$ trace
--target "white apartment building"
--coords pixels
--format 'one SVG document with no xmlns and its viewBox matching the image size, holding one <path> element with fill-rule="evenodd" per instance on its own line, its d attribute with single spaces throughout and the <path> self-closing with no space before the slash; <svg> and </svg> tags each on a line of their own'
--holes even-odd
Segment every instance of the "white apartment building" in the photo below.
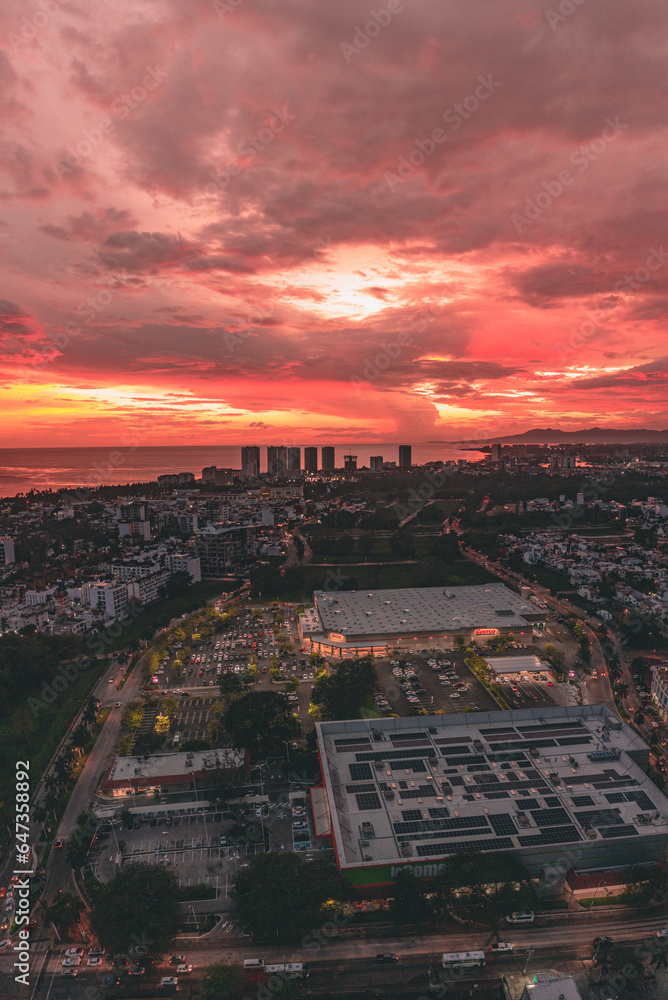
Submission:
<svg viewBox="0 0 668 1000">
<path fill-rule="evenodd" d="M 0 565 L 9 565 L 15 563 L 15 553 L 14 542 L 12 538 L 8 536 L 2 536 L 0 539 Z"/>
<path fill-rule="evenodd" d="M 172 574 L 179 572 L 185 572 L 190 574 L 193 583 L 201 582 L 201 563 L 199 557 L 194 557 L 187 553 L 173 553 L 165 555 L 165 564 Z"/>
<path fill-rule="evenodd" d="M 99 607 L 104 613 L 106 620 L 126 617 L 126 612 L 128 600 L 128 584 L 121 582 L 99 582 L 91 586 L 91 607 Z"/>
</svg>

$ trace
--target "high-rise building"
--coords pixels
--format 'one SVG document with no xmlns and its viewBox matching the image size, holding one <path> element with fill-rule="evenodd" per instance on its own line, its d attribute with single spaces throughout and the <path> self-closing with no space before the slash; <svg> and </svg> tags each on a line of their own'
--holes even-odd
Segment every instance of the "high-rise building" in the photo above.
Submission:
<svg viewBox="0 0 668 1000">
<path fill-rule="evenodd" d="M 372 472 L 379 472 L 383 471 L 383 456 L 370 456 L 370 468 Z"/>
<path fill-rule="evenodd" d="M 299 471 L 301 468 L 301 451 L 300 447 L 289 447 L 287 450 L 287 469 L 290 471 Z"/>
<path fill-rule="evenodd" d="M 404 469 L 409 469 L 412 465 L 412 449 L 410 445 L 399 445 L 399 468 Z"/>
<path fill-rule="evenodd" d="M 0 537 L 0 565 L 9 565 L 15 563 L 15 553 L 14 542 L 12 538 L 8 536 Z"/>
<path fill-rule="evenodd" d="M 304 447 L 304 468 L 307 473 L 314 473 L 318 471 L 318 466 L 317 447 Z"/>
<path fill-rule="evenodd" d="M 357 456 L 355 455 L 349 454 L 344 456 L 344 469 L 346 473 L 351 473 L 357 471 Z"/>
<path fill-rule="evenodd" d="M 323 446 L 321 450 L 322 456 L 322 471 L 326 473 L 330 473 L 335 471 L 335 448 L 332 446 Z"/>
<path fill-rule="evenodd" d="M 241 448 L 241 458 L 242 476 L 245 478 L 250 478 L 254 479 L 258 477 L 260 470 L 260 446 L 246 446 Z"/>
<path fill-rule="evenodd" d="M 561 466 L 563 470 L 570 469 L 575 469 L 576 465 L 576 456 L 569 454 L 564 454 L 561 458 Z"/>
<path fill-rule="evenodd" d="M 491 446 L 491 458 L 492 462 L 497 462 L 501 461 L 502 451 L 502 446 L 499 442 L 494 442 Z"/>
<path fill-rule="evenodd" d="M 267 466 L 269 475 L 279 476 L 285 474 L 288 464 L 288 449 L 284 446 L 268 446 L 267 451 Z"/>
</svg>

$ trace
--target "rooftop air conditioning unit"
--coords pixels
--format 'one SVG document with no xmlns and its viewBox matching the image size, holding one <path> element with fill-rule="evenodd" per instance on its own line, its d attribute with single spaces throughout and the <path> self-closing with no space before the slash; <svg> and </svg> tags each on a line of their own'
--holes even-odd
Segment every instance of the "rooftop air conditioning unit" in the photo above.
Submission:
<svg viewBox="0 0 668 1000">
<path fill-rule="evenodd" d="M 372 856 L 368 854 L 363 854 L 363 861 L 370 861 L 372 860 Z"/>
<path fill-rule="evenodd" d="M 376 759 L 374 762 L 374 766 L 376 770 L 382 770 L 385 766 L 384 762 L 380 759 Z"/>
<path fill-rule="evenodd" d="M 587 839 L 591 841 L 595 840 L 599 838 L 600 834 L 598 830 L 593 828 L 585 830 L 585 835 Z"/>
<path fill-rule="evenodd" d="M 411 843 L 401 843 L 401 853 L 402 857 L 409 857 L 413 855 L 413 849 Z"/>
<path fill-rule="evenodd" d="M 369 841 L 363 840 L 361 842 L 361 846 L 364 847 L 369 847 L 370 845 Z"/>
<path fill-rule="evenodd" d="M 389 800 L 393 800 L 395 796 L 394 790 L 390 789 L 386 789 L 383 794 L 385 799 Z"/>
</svg>

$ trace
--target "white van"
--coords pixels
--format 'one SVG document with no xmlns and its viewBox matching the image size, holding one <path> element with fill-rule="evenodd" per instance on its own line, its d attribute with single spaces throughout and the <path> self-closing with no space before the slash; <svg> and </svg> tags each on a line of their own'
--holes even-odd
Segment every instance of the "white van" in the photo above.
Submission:
<svg viewBox="0 0 668 1000">
<path fill-rule="evenodd" d="M 244 969 L 262 969 L 266 966 L 264 960 L 257 958 L 247 959 L 243 961 L 243 965 Z"/>
<path fill-rule="evenodd" d="M 526 912 L 514 912 L 506 918 L 507 923 L 512 924 L 534 923 L 534 914 L 531 910 Z"/>
</svg>

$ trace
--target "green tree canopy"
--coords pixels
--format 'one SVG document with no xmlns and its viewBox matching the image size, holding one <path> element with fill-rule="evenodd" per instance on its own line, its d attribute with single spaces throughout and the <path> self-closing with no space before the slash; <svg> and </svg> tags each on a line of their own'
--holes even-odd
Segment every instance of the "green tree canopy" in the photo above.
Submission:
<svg viewBox="0 0 668 1000">
<path fill-rule="evenodd" d="M 301 733 L 301 727 L 299 721 L 292 713 L 291 707 L 283 695 L 273 691 L 249 691 L 233 701 L 229 708 L 225 722 L 225 728 L 234 746 L 248 748 L 253 759 L 261 759 L 268 756 L 283 755 L 285 742 L 293 739 Z"/>
<path fill-rule="evenodd" d="M 296 854 L 268 852 L 256 856 L 248 868 L 240 869 L 234 880 L 233 896 L 236 902 L 238 923 L 247 932 L 258 938 L 287 943 L 298 941 L 310 930 L 314 929 L 329 918 L 322 905 L 330 901 L 341 901 L 348 898 L 349 891 L 335 865 L 324 859 L 313 862 L 304 862 Z"/>
<path fill-rule="evenodd" d="M 178 881 L 172 872 L 161 866 L 135 863 L 123 867 L 111 881 L 101 888 L 94 902 L 92 920 L 101 942 L 112 954 L 125 951 L 136 938 L 146 942 L 150 955 L 160 955 L 168 949 L 178 929 Z"/>
<path fill-rule="evenodd" d="M 317 706 L 318 713 L 323 720 L 337 720 L 358 718 L 361 710 L 369 701 L 377 687 L 378 681 L 373 657 L 367 656 L 359 659 L 345 659 L 338 663 L 330 676 L 326 674 L 319 675 L 314 683 L 311 698 L 313 704 Z"/>
<path fill-rule="evenodd" d="M 241 1000 L 245 990 L 244 983 L 245 978 L 243 966 L 239 963 L 229 963 L 222 961 L 206 968 L 202 976 L 199 992 L 201 1000 Z"/>
</svg>

